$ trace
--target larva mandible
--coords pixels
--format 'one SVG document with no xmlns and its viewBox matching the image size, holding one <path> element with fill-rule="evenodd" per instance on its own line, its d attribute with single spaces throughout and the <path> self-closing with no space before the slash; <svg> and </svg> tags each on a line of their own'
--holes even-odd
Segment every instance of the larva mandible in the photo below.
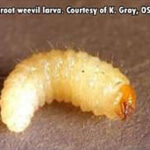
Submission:
<svg viewBox="0 0 150 150">
<path fill-rule="evenodd" d="M 24 131 L 30 123 L 35 111 L 46 103 L 51 103 L 55 99 L 60 102 L 62 101 L 67 102 L 71 102 L 75 106 L 79 106 L 82 111 L 91 111 L 97 116 L 104 115 L 110 118 L 114 119 L 119 118 L 123 119 L 127 117 L 131 111 L 135 110 L 135 93 L 133 89 L 130 85 L 128 78 L 119 71 L 119 69 L 115 68 L 110 64 L 106 62 L 102 61 L 98 58 L 90 55 L 85 52 L 76 52 L 73 50 L 68 50 L 64 51 L 58 50 L 51 50 L 50 52 L 46 52 L 35 54 L 19 63 L 4 82 L 4 87 L 2 91 L 1 98 L 1 112 L 2 120 L 7 126 L 11 131 L 18 132 Z"/>
</svg>

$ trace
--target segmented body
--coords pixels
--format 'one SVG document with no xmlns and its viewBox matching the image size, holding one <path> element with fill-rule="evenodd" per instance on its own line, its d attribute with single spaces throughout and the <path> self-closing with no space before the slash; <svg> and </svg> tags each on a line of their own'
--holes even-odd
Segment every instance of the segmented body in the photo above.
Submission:
<svg viewBox="0 0 150 150">
<path fill-rule="evenodd" d="M 4 87 L 2 91 L 1 100 L 1 110 L 2 120 L 8 127 L 11 131 L 20 132 L 24 130 L 29 124 L 33 116 L 35 111 L 46 103 L 51 103 L 54 99 L 58 101 L 71 102 L 75 106 L 79 106 L 82 111 L 92 111 L 96 116 L 105 115 L 110 118 L 117 118 L 116 109 L 120 109 L 119 104 L 122 94 L 119 90 L 122 85 L 129 85 L 129 80 L 117 68 L 113 68 L 112 65 L 100 60 L 99 58 L 91 56 L 84 52 L 76 52 L 72 50 L 61 51 L 59 50 L 53 50 L 49 52 L 39 53 L 34 55 L 24 60 L 16 66 L 14 70 L 10 74 L 4 83 Z"/>
</svg>

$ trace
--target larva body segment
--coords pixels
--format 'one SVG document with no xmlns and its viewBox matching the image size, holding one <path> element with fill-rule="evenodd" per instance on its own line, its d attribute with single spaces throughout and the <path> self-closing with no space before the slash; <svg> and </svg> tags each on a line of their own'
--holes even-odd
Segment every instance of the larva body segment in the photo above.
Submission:
<svg viewBox="0 0 150 150">
<path fill-rule="evenodd" d="M 120 89 L 125 85 L 125 86 L 129 87 L 129 80 L 117 68 L 113 68 L 112 65 L 98 59 L 98 58 L 91 56 L 84 52 L 76 52 L 72 50 L 61 51 L 59 50 L 51 50 L 53 51 L 42 53 L 36 54 L 26 59 L 16 66 L 14 70 L 10 74 L 4 83 L 4 87 L 2 91 L 1 100 L 1 112 L 2 120 L 7 126 L 11 131 L 20 132 L 24 130 L 29 124 L 33 116 L 35 111 L 46 103 L 51 103 L 55 99 L 60 102 L 62 101 L 69 102 L 76 106 L 80 107 L 82 111 L 91 111 L 97 116 L 101 115 L 105 115 L 110 118 L 118 118 L 119 115 L 122 119 L 124 114 L 122 107 L 127 109 L 129 105 L 122 105 L 121 101 L 126 101 L 130 98 L 131 104 L 134 99 L 134 93 L 130 87 L 126 95 L 126 100 L 123 100 L 123 93 Z"/>
</svg>

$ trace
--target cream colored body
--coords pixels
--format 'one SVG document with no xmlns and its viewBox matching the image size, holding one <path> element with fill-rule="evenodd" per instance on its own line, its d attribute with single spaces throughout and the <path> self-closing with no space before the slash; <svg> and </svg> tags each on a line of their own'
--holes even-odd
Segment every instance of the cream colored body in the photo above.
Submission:
<svg viewBox="0 0 150 150">
<path fill-rule="evenodd" d="M 2 120 L 7 126 L 11 131 L 20 132 L 24 130 L 29 124 L 33 116 L 35 111 L 46 103 L 51 103 L 55 99 L 58 101 L 70 102 L 74 105 L 80 107 L 82 111 L 91 111 L 97 116 L 101 115 L 105 115 L 110 118 L 117 118 L 114 108 L 116 107 L 119 102 L 121 95 L 118 91 L 122 84 L 129 84 L 129 80 L 117 69 L 112 67 L 112 65 L 98 59 L 98 58 L 91 56 L 84 52 L 76 52 L 72 50 L 63 51 L 57 50 L 51 50 L 53 51 L 42 53 L 36 54 L 31 57 L 26 59 L 16 66 L 16 67 L 10 74 L 4 83 L 4 87 L 2 91 L 1 100 L 1 110 Z"/>
</svg>

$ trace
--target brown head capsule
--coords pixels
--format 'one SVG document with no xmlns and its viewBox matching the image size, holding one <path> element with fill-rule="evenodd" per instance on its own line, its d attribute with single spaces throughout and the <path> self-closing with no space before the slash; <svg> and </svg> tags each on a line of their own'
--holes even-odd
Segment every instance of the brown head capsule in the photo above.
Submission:
<svg viewBox="0 0 150 150">
<path fill-rule="evenodd" d="M 133 113 L 135 109 L 135 105 L 136 97 L 134 89 L 129 85 L 123 85 L 122 87 L 121 85 L 120 91 L 122 95 L 119 105 L 120 108 L 116 112 L 119 116 L 121 119 L 125 119 Z"/>
</svg>

